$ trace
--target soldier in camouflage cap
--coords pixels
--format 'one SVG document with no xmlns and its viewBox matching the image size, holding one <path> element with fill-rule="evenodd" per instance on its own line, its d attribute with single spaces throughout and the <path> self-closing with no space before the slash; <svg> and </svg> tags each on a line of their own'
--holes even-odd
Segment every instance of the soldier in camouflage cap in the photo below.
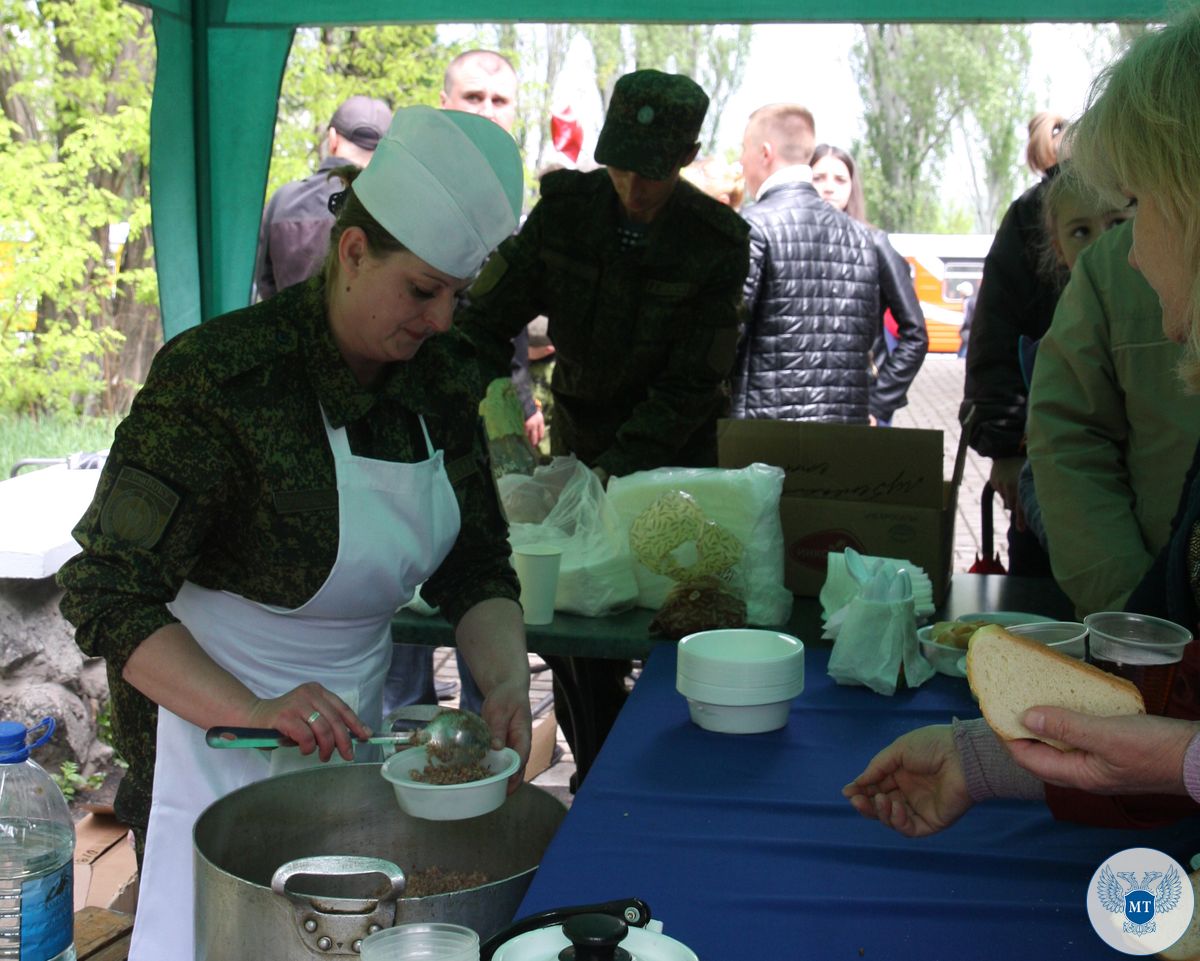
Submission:
<svg viewBox="0 0 1200 961">
<path fill-rule="evenodd" d="M 511 338 L 536 316 L 545 315 L 556 359 L 551 385 L 556 415 L 550 443 L 554 454 L 574 454 L 603 478 L 666 466 L 716 466 L 716 422 L 728 406 L 727 380 L 734 360 L 742 289 L 748 267 L 748 228 L 738 215 L 681 179 L 680 170 L 694 158 L 708 97 L 689 78 L 642 70 L 620 78 L 595 154 L 610 166 L 587 173 L 560 169 L 541 178 L 541 198 L 518 235 L 503 242 L 468 292 L 469 303 L 456 320 L 480 347 L 489 376 L 502 376 L 507 369 Z M 591 712 L 601 741 L 623 701 L 625 689 L 619 662 L 578 660 L 569 668 L 592 698 Z M 590 752 L 579 751 L 566 716 L 563 729 L 579 760 Z M 567 666 L 547 657 L 557 672 Z"/>
<path fill-rule="evenodd" d="M 607 166 L 628 170 L 652 180 L 665 180 L 677 169 L 692 161 L 698 143 L 700 131 L 710 99 L 697 84 L 686 76 L 669 74 L 654 70 L 641 70 L 622 76 L 616 83 L 607 115 L 594 152 L 596 161 Z M 690 151 L 693 156 L 683 160 Z"/>
<path fill-rule="evenodd" d="M 382 723 L 382 685 L 392 651 L 391 618 L 421 582 L 425 599 L 442 609 L 484 693 L 483 713 L 494 738 L 528 758 L 530 735 L 528 659 L 507 535 L 477 426 L 481 386 L 472 346 L 450 329 L 456 297 L 494 245 L 514 230 L 523 192 L 520 155 L 511 137 L 488 119 L 460 112 L 413 106 L 399 111 L 365 171 L 347 169 L 324 272 L 260 304 L 210 320 L 165 345 L 116 436 L 93 503 L 73 533 L 84 550 L 60 570 L 64 610 L 85 653 L 104 657 L 121 687 L 120 736 L 139 788 L 153 782 L 140 897 L 129 961 L 193 958 L 192 825 L 202 808 L 245 784 L 308 763 L 355 756 L 354 742 Z M 298 744 L 268 752 L 211 750 L 204 729 L 224 725 L 274 728 Z M 156 739 L 145 727 L 149 701 L 159 703 Z"/>
</svg>

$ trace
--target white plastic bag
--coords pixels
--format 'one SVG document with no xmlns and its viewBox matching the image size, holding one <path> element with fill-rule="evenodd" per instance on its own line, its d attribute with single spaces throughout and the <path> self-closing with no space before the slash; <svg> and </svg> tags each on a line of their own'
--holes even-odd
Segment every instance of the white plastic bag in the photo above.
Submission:
<svg viewBox="0 0 1200 961">
<path fill-rule="evenodd" d="M 638 593 L 628 541 L 596 475 L 574 457 L 556 457 L 549 465 L 538 467 L 531 476 L 509 474 L 497 480 L 501 501 L 509 521 L 509 541 L 514 546 L 545 542 L 562 548 L 562 556 L 555 601 L 555 610 L 589 616 L 600 616 L 634 607 Z"/>
<path fill-rule="evenodd" d="M 676 573 L 705 568 L 706 555 L 714 552 L 689 534 L 694 529 L 724 556 L 733 540 L 742 547 L 728 586 L 746 602 L 748 624 L 778 626 L 787 623 L 794 598 L 783 584 L 784 546 L 779 506 L 785 472 L 781 468 L 757 463 L 738 470 L 714 468 L 662 468 L 610 479 L 607 495 L 627 537 L 636 520 L 664 494 L 681 491 L 689 495 L 704 516 L 698 527 L 685 508 L 679 510 L 679 543 L 670 548 L 672 564 L 651 563 L 660 570 L 675 569 Z M 675 581 L 633 558 L 638 590 L 638 606 L 659 610 Z"/>
</svg>

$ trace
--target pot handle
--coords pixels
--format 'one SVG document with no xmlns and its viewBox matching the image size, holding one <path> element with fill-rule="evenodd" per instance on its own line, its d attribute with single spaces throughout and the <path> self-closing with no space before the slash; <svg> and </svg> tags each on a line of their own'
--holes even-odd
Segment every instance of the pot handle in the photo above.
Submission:
<svg viewBox="0 0 1200 961">
<path fill-rule="evenodd" d="M 504 943 L 526 932 L 561 923 L 568 918 L 582 914 L 604 914 L 621 918 L 629 927 L 645 927 L 651 919 L 650 906 L 638 898 L 626 898 L 601 903 L 552 909 L 529 916 L 512 924 L 483 943 L 480 948 L 480 961 L 491 961 L 494 954 Z"/>
<path fill-rule="evenodd" d="M 378 898 L 380 902 L 394 901 L 402 896 L 407 882 L 405 872 L 395 864 L 385 859 L 350 855 L 326 855 L 301 858 L 286 862 L 275 871 L 271 881 L 271 888 L 274 893 L 296 900 L 286 889 L 287 884 L 295 875 L 340 876 L 352 876 L 368 874 L 382 874 L 389 882 L 389 891 Z"/>
</svg>

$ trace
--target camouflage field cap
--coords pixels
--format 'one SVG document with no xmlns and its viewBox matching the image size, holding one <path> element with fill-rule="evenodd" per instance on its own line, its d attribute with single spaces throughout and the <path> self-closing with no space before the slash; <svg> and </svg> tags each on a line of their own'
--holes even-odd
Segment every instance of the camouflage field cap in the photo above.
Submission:
<svg viewBox="0 0 1200 961">
<path fill-rule="evenodd" d="M 710 100 L 701 87 L 688 77 L 654 70 L 640 70 L 622 76 L 616 83 L 610 105 L 594 153 L 597 163 L 634 172 L 649 179 L 662 180 L 670 176 L 681 163 L 685 151 L 698 141 L 700 129 Z"/>
</svg>

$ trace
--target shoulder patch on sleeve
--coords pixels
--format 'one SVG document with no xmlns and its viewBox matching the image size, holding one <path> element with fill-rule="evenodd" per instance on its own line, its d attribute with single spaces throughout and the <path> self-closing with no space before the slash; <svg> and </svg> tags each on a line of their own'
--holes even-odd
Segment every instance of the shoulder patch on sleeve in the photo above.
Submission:
<svg viewBox="0 0 1200 961">
<path fill-rule="evenodd" d="M 103 534 L 148 550 L 158 543 L 180 502 L 180 496 L 169 487 L 147 473 L 129 466 L 123 466 L 101 509 L 100 524 Z"/>
<path fill-rule="evenodd" d="M 494 289 L 507 272 L 509 266 L 507 260 L 498 249 L 491 254 L 478 276 L 467 291 L 468 298 L 476 298 L 485 295 Z"/>
</svg>

